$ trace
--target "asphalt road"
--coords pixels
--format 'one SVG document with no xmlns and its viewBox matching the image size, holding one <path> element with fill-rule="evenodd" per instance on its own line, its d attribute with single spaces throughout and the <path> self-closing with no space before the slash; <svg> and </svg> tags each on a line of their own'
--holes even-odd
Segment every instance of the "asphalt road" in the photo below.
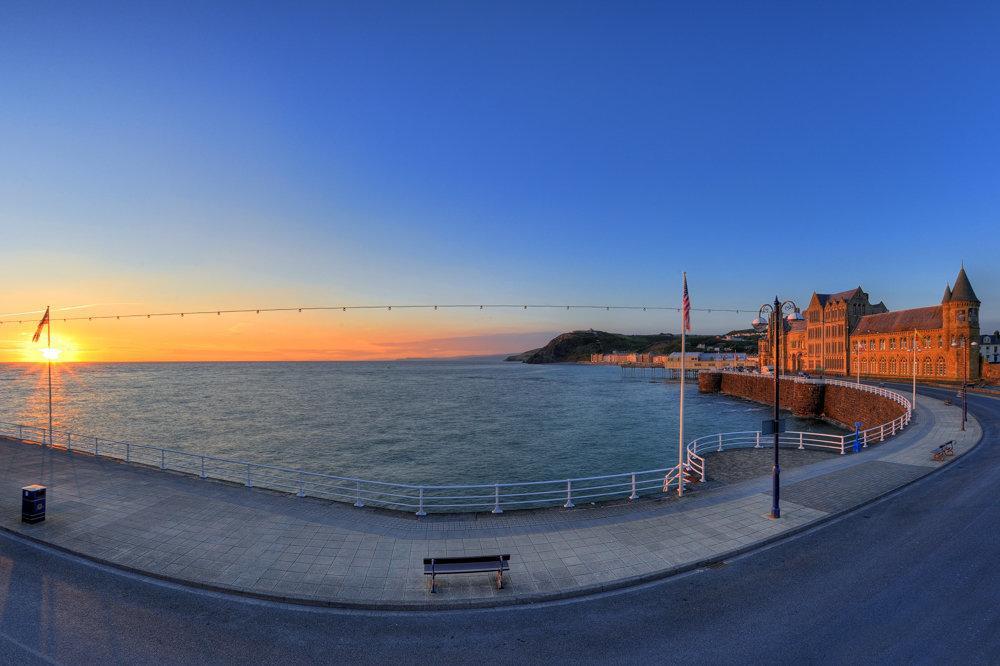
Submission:
<svg viewBox="0 0 1000 666">
<path fill-rule="evenodd" d="M 1000 663 L 1000 445 L 1000 400 L 970 395 L 970 410 L 983 421 L 984 443 L 947 469 L 835 522 L 722 565 L 640 588 L 576 601 L 510 609 L 412 614 L 347 612 L 296 608 L 189 590 L 123 574 L 7 537 L 0 537 L 0 659 L 4 663 L 428 663 L 647 662 Z M 923 393 L 942 396 L 954 393 L 927 389 Z"/>
</svg>

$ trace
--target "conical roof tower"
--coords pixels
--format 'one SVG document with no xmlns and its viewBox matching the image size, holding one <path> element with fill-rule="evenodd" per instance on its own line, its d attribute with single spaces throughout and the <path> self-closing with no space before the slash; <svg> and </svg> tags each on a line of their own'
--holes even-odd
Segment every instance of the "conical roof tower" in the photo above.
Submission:
<svg viewBox="0 0 1000 666">
<path fill-rule="evenodd" d="M 954 289 L 953 287 L 950 301 L 972 302 L 979 303 L 980 302 L 974 291 L 965 271 L 963 266 L 956 279 Z"/>
<path fill-rule="evenodd" d="M 941 303 L 947 303 L 951 300 L 952 296 L 952 291 L 950 285 L 947 285 Z"/>
</svg>

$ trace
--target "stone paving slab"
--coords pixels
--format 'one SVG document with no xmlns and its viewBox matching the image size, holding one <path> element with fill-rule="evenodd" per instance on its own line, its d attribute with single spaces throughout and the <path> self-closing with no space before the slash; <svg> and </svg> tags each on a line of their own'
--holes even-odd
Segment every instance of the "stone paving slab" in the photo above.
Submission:
<svg viewBox="0 0 1000 666">
<path fill-rule="evenodd" d="M 854 455 L 837 456 L 783 473 L 782 520 L 769 520 L 769 478 L 760 478 L 696 492 L 680 500 L 670 497 L 579 508 L 422 518 L 256 489 L 71 453 L 0 439 L 0 527 L 91 558 L 179 582 L 292 601 L 383 608 L 426 608 L 515 603 L 579 594 L 648 580 L 734 554 L 802 528 L 893 489 L 943 463 L 929 463 L 929 445 L 942 437 L 956 440 L 956 452 L 968 451 L 982 434 L 974 420 L 963 434 L 950 407 L 923 397 L 914 424 L 898 437 Z M 494 553 L 511 552 L 511 569 L 503 591 L 494 589 L 490 575 L 451 576 L 440 579 L 440 593 L 429 595 L 422 571 L 423 557 Z M 19 487 L 37 481 L 49 486 L 48 520 L 35 526 L 19 523 Z"/>
</svg>

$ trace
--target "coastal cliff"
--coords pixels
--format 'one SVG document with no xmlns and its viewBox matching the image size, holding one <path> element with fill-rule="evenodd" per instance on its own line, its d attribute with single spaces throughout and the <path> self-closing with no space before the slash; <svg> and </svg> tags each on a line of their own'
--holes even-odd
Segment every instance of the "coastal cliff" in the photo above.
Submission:
<svg viewBox="0 0 1000 666">
<path fill-rule="evenodd" d="M 535 364 L 570 362 L 588 362 L 591 355 L 596 353 L 625 352 L 664 354 L 680 351 L 681 339 L 679 335 L 668 333 L 645 335 L 626 335 L 592 330 L 576 331 L 560 334 L 543 347 L 507 357 L 507 361 Z M 724 346 L 729 351 L 756 353 L 757 340 L 725 340 L 721 335 L 687 335 L 687 351 L 697 351 L 698 345 L 711 346 Z"/>
</svg>

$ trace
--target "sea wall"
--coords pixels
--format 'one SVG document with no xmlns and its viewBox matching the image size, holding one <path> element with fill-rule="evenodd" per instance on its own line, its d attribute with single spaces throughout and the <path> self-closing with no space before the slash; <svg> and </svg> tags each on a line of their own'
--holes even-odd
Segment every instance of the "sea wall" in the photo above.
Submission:
<svg viewBox="0 0 1000 666">
<path fill-rule="evenodd" d="M 855 422 L 860 421 L 863 429 L 873 427 L 893 420 L 904 413 L 904 406 L 891 399 L 852 387 L 797 381 L 793 378 L 781 378 L 781 408 L 801 417 L 821 418 L 832 421 L 852 429 Z M 765 404 L 773 404 L 774 397 L 773 378 L 766 375 L 704 372 L 699 374 L 699 390 L 704 393 L 720 393 Z"/>
</svg>

